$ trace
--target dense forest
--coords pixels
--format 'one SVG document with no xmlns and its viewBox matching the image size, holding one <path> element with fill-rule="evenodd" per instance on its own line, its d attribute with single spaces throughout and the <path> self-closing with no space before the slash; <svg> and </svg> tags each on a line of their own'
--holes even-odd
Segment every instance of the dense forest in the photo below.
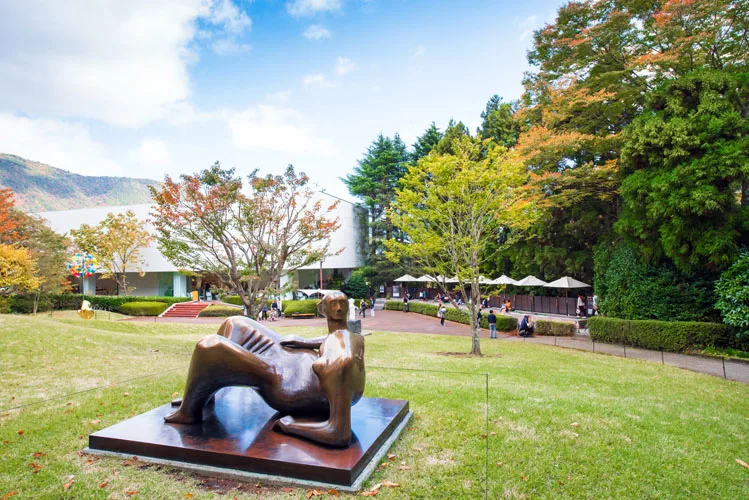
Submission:
<svg viewBox="0 0 749 500">
<path fill-rule="evenodd" d="M 493 256 L 484 267 L 487 276 L 532 274 L 547 280 L 569 275 L 594 284 L 604 312 L 616 317 L 692 320 L 718 319 L 715 290 L 723 273 L 733 276 L 747 267 L 749 236 L 749 88 L 749 4 L 744 0 L 600 0 L 568 3 L 559 9 L 553 23 L 537 28 L 528 58 L 532 69 L 523 76 L 524 94 L 514 102 L 493 95 L 481 112 L 482 125 L 472 132 L 461 121 L 453 121 L 442 131 L 433 122 L 409 149 L 399 137 L 377 137 L 344 182 L 369 210 L 370 242 L 366 273 L 373 285 L 389 281 L 409 266 L 398 268 L 382 256 L 386 241 L 403 239 L 387 217 L 405 174 L 428 155 L 455 155 L 454 146 L 466 138 L 481 144 L 479 157 L 494 148 L 507 148 L 511 160 L 522 164 L 526 174 L 524 185 L 516 190 L 517 204 L 532 208 L 533 222 L 516 227 L 500 225 L 487 251 Z"/>
</svg>

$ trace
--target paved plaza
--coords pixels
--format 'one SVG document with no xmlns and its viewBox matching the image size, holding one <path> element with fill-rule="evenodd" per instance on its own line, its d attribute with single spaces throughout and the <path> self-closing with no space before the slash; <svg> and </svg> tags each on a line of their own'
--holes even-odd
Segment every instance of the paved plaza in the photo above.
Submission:
<svg viewBox="0 0 749 500">
<path fill-rule="evenodd" d="M 749 362 L 740 360 L 725 360 L 715 357 L 654 351 L 592 341 L 586 336 L 564 337 L 540 336 L 525 338 L 500 333 L 497 341 L 523 342 L 595 352 L 606 355 L 620 356 L 667 364 L 694 371 L 732 380 L 749 383 Z M 362 318 L 362 329 L 366 332 L 384 331 L 411 334 L 430 334 L 460 336 L 471 336 L 470 326 L 446 320 L 444 327 L 440 325 L 439 319 L 415 313 L 404 313 L 400 311 L 376 310 L 373 318 L 369 312 L 366 318 Z M 225 318 L 169 318 L 139 317 L 126 319 L 122 321 L 203 324 L 221 324 Z M 271 327 L 281 327 L 304 326 L 325 328 L 326 322 L 325 318 L 303 319 L 283 318 L 273 322 L 269 320 L 263 321 Z M 491 341 L 488 330 L 482 329 L 480 335 L 487 342 Z"/>
</svg>

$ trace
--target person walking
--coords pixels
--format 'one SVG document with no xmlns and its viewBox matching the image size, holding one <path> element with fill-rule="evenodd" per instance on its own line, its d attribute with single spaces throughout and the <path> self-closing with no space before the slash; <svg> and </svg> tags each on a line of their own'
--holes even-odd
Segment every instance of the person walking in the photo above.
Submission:
<svg viewBox="0 0 749 500">
<path fill-rule="evenodd" d="M 363 318 L 367 317 L 366 316 L 367 303 L 366 299 L 361 299 L 360 305 L 360 309 L 362 317 Z"/>
<path fill-rule="evenodd" d="M 578 311 L 577 316 L 580 317 L 584 317 L 586 316 L 585 305 L 585 297 L 582 293 L 578 297 L 577 305 Z"/>
<path fill-rule="evenodd" d="M 497 338 L 497 331 L 496 326 L 497 318 L 492 309 L 487 316 L 487 320 L 489 325 L 490 338 L 495 339 Z"/>
<path fill-rule="evenodd" d="M 445 322 L 445 316 L 446 310 L 444 306 L 444 304 L 441 304 L 438 310 L 438 317 L 440 318 L 440 322 L 441 326 L 444 326 Z"/>
<path fill-rule="evenodd" d="M 479 309 L 477 313 L 477 330 L 480 331 L 481 327 L 481 322 L 482 316 L 481 309 Z"/>
<path fill-rule="evenodd" d="M 403 301 L 403 311 L 404 313 L 408 313 L 409 311 L 409 300 L 408 296 L 404 296 Z"/>
</svg>

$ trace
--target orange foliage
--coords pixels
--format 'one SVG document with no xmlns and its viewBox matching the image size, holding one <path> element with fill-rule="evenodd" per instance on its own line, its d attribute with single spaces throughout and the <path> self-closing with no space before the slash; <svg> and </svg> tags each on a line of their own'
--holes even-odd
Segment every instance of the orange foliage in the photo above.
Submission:
<svg viewBox="0 0 749 500">
<path fill-rule="evenodd" d="M 16 232 L 18 228 L 18 220 L 14 213 L 14 208 L 15 204 L 13 191 L 9 188 L 0 189 L 0 240 L 4 240 L 9 239 L 8 236 Z"/>
</svg>

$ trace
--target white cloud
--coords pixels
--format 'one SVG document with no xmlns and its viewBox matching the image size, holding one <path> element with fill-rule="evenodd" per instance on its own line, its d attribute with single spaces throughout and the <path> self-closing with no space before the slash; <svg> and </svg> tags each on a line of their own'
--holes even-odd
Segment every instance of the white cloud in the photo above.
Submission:
<svg viewBox="0 0 749 500">
<path fill-rule="evenodd" d="M 249 44 L 241 44 L 229 39 L 224 38 L 214 41 L 211 45 L 212 50 L 218 55 L 223 56 L 250 52 L 251 48 Z"/>
<path fill-rule="evenodd" d="M 112 160 L 109 152 L 106 147 L 91 138 L 88 128 L 83 124 L 69 121 L 46 119 L 33 119 L 0 112 L 0 151 L 12 154 L 84 175 L 122 175 L 124 172 L 118 163 Z"/>
<path fill-rule="evenodd" d="M 426 49 L 424 45 L 418 45 L 415 49 L 413 53 L 413 57 L 419 57 L 423 56 L 426 52 Z"/>
<path fill-rule="evenodd" d="M 168 147 L 164 141 L 157 139 L 143 139 L 136 150 L 130 152 L 130 158 L 140 166 L 142 170 L 146 170 L 150 167 L 162 167 L 170 165 L 172 161 L 172 156 Z"/>
<path fill-rule="evenodd" d="M 285 91 L 280 91 L 267 95 L 265 100 L 269 103 L 279 105 L 284 105 L 288 104 L 291 99 L 292 93 L 290 90 L 283 90 Z"/>
<path fill-rule="evenodd" d="M 336 68 L 336 72 L 340 75 L 344 75 L 352 72 L 357 70 L 358 67 L 351 59 L 343 57 L 338 57 L 337 62 Z"/>
<path fill-rule="evenodd" d="M 303 16 L 309 16 L 321 12 L 340 10 L 342 5 L 341 0 L 294 0 L 286 4 L 286 9 L 289 14 L 296 17 Z"/>
<path fill-rule="evenodd" d="M 531 15 L 523 21 L 516 23 L 517 28 L 521 33 L 520 40 L 524 40 L 530 36 L 532 36 L 534 31 L 537 27 L 537 15 Z"/>
<path fill-rule="evenodd" d="M 332 36 L 329 30 L 320 25 L 310 25 L 303 33 L 304 37 L 311 40 L 319 40 L 329 38 Z"/>
<path fill-rule="evenodd" d="M 226 31 L 232 34 L 240 34 L 246 30 L 250 29 L 252 24 L 251 19 L 230 0 L 218 0 L 210 7 L 210 14 L 207 16 L 210 23 L 216 25 L 223 26 Z"/>
<path fill-rule="evenodd" d="M 327 79 L 322 73 L 304 75 L 303 82 L 305 87 L 315 87 L 328 88 L 333 87 L 336 85 Z"/>
<path fill-rule="evenodd" d="M 93 118 L 117 125 L 138 126 L 164 117 L 166 108 L 191 96 L 187 66 L 197 58 L 191 44 L 207 37 L 204 29 L 198 37 L 198 19 L 203 20 L 225 38 L 236 37 L 251 27 L 251 20 L 229 0 L 185 0 L 177 2 L 154 2 L 150 0 L 102 1 L 71 0 L 63 2 L 50 2 L 43 0 L 29 0 L 21 2 L 0 2 L 0 111 L 69 118 Z"/>
<path fill-rule="evenodd" d="M 287 153 L 303 153 L 318 156 L 330 157 L 338 154 L 334 144 L 331 140 L 318 137 L 313 126 L 297 110 L 269 105 L 259 105 L 243 111 L 230 113 L 227 120 L 227 124 L 231 135 L 232 144 L 238 149 L 279 151 Z"/>
</svg>

